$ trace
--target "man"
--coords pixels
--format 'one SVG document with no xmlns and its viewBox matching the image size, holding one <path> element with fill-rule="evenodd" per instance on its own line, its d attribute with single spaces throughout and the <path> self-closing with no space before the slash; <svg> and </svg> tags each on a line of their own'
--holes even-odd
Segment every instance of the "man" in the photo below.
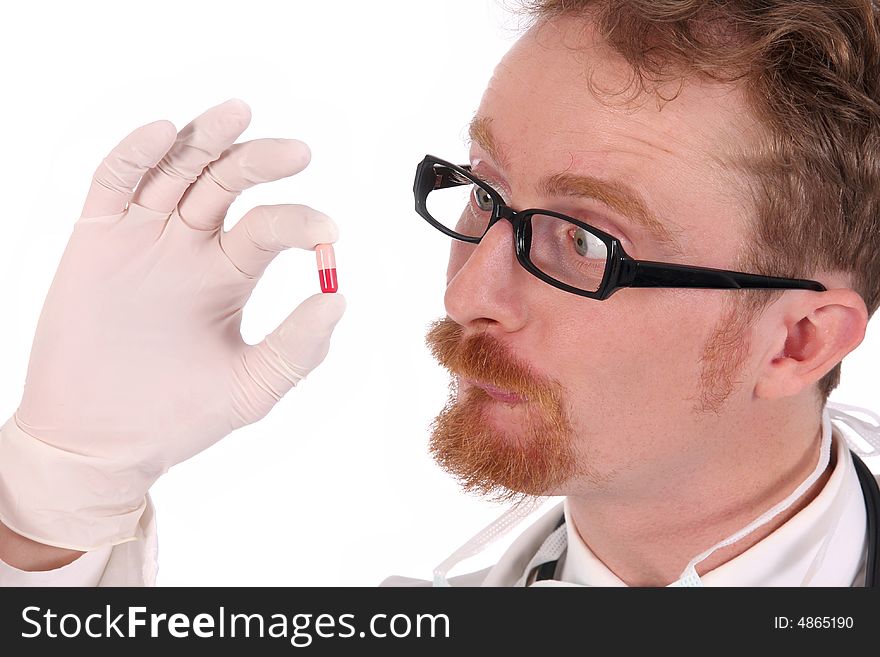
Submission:
<svg viewBox="0 0 880 657">
<path fill-rule="evenodd" d="M 826 404 L 844 356 L 859 344 L 880 298 L 877 149 L 880 127 L 877 19 L 868 0 L 843 7 L 780 0 L 758 14 L 745 2 L 714 9 L 710 3 L 536 2 L 537 21 L 497 66 L 471 126 L 472 154 L 467 168 L 429 156 L 419 167 L 415 190 L 418 212 L 453 239 L 443 320 L 433 325 L 427 343 L 454 378 L 450 400 L 433 425 L 431 452 L 469 490 L 516 502 L 537 495 L 565 495 L 565 502 L 523 533 L 495 567 L 455 580 L 461 584 L 704 585 L 862 585 L 870 581 L 866 477 L 832 416 L 872 438 L 872 427 Z M 243 347 L 237 332 L 241 306 L 275 251 L 336 240 L 331 220 L 297 205 L 272 213 L 256 210 L 225 235 L 219 229 L 232 197 L 250 183 L 238 171 L 246 149 L 262 149 L 261 181 L 289 175 L 304 167 L 308 152 L 298 143 L 230 145 L 247 123 L 247 107 L 232 101 L 206 113 L 175 137 L 165 121 L 134 131 L 101 166 L 46 303 L 32 354 L 25 399 L 0 437 L 0 552 L 8 582 L 153 583 L 155 530 L 147 489 L 160 474 L 242 425 L 255 421 L 323 359 L 343 303 L 329 295 L 308 300 L 260 346 Z M 445 584 L 447 570 L 515 519 L 521 505 L 436 569 L 435 584 Z M 88 352 L 89 316 L 116 338 Z M 110 362 L 135 358 L 138 382 L 120 382 Z M 60 386 L 80 382 L 91 364 L 89 383 L 73 403 Z M 444 198 L 465 191 L 452 216 Z M 72 305 L 94 311 L 74 322 Z"/>
</svg>

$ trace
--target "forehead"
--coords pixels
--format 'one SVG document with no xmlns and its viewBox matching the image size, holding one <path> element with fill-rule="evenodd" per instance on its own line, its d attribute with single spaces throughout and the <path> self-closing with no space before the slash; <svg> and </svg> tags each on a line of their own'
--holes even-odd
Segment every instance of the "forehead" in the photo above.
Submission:
<svg viewBox="0 0 880 657">
<path fill-rule="evenodd" d="M 735 162 L 741 151 L 754 141 L 759 129 L 748 109 L 743 93 L 737 87 L 692 79 L 673 82 L 658 88 L 658 94 L 645 92 L 634 95 L 632 68 L 600 39 L 586 19 L 563 17 L 534 26 L 520 39 L 498 65 L 483 98 L 476 121 L 491 134 L 497 162 L 512 185 L 527 185 L 543 176 L 565 173 L 589 175 L 624 182 L 638 190 L 655 214 L 665 220 L 671 230 L 698 235 L 718 230 L 703 223 L 718 223 L 720 210 L 730 225 L 736 216 L 741 224 L 746 203 L 742 172 Z M 699 219 L 710 212 L 717 220 Z"/>
</svg>

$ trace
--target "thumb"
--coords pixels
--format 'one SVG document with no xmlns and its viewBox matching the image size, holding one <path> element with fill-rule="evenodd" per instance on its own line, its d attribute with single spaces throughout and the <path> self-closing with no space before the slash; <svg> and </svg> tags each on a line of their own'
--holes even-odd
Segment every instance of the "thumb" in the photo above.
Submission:
<svg viewBox="0 0 880 657">
<path fill-rule="evenodd" d="M 274 332 L 267 336 L 263 342 L 273 351 L 277 358 L 299 377 L 291 383 L 294 385 L 322 362 L 328 353 L 331 334 L 346 308 L 345 297 L 336 293 L 330 294 L 318 293 L 306 299 L 290 314 Z"/>
<path fill-rule="evenodd" d="M 251 423 L 265 416 L 278 400 L 322 362 L 328 353 L 331 335 L 346 307 L 346 301 L 343 295 L 319 293 L 306 299 L 271 333 L 261 342 L 246 348 L 243 355 L 243 365 L 240 378 L 244 398 L 241 407 L 244 423 Z"/>
</svg>

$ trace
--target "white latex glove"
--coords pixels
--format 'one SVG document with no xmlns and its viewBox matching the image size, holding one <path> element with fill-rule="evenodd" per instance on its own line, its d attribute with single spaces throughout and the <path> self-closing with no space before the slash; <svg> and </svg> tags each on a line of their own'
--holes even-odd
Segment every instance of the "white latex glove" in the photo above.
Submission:
<svg viewBox="0 0 880 657">
<path fill-rule="evenodd" d="M 327 216 L 301 205 L 255 206 L 229 232 L 223 232 L 223 220 L 231 204 L 243 189 L 298 173 L 310 162 L 307 145 L 291 139 L 261 139 L 233 144 L 251 120 L 247 104 L 233 99 L 206 111 L 178 133 L 168 120 L 139 127 L 118 144 L 97 169 L 80 219 L 76 222 L 44 304 L 35 336 L 21 405 L 0 431 L 0 520 L 21 535 L 49 545 L 82 551 L 133 540 L 149 487 L 164 472 L 240 427 L 263 418 L 281 397 L 325 358 L 334 326 L 343 314 L 346 300 L 339 294 L 316 294 L 304 300 L 277 329 L 257 345 L 247 345 L 239 334 L 243 307 L 270 260 L 279 252 L 292 246 L 313 251 L 316 244 L 336 242 L 339 230 Z"/>
</svg>

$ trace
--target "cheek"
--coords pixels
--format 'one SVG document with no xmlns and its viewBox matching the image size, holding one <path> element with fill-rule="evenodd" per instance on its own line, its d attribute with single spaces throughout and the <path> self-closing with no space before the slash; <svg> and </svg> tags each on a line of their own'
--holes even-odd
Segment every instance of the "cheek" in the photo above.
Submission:
<svg viewBox="0 0 880 657">
<path fill-rule="evenodd" d="M 578 314 L 558 316 L 556 336 L 546 336 L 545 345 L 560 345 L 558 368 L 577 408 L 581 404 L 595 408 L 597 403 L 613 411 L 615 417 L 673 412 L 677 414 L 690 407 L 699 389 L 704 345 L 715 326 L 719 312 L 714 297 L 705 301 L 694 297 L 693 290 L 683 294 L 676 291 L 644 290 L 622 290 L 610 300 L 596 303 L 606 304 L 608 308 L 592 304 L 583 304 Z M 632 414 L 634 409 L 640 409 L 645 412 Z"/>
</svg>

